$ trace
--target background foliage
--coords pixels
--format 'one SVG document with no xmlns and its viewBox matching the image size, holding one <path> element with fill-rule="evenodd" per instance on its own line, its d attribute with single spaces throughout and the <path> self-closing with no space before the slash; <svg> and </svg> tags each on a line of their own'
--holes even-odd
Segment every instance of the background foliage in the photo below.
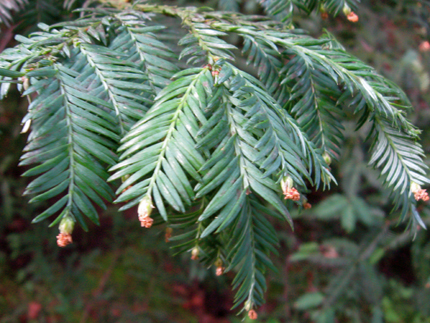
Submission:
<svg viewBox="0 0 430 323">
<path fill-rule="evenodd" d="M 16 165 L 24 143 L 19 124 L 25 112 L 26 103 L 17 96 L 9 95 L 8 101 L 1 103 L 1 134 L 3 142 L 0 170 L 2 179 L 1 194 L 1 285 L 0 310 L 2 322 L 30 321 L 51 322 L 119 322 L 165 322 L 235 322 L 229 310 L 233 297 L 227 292 L 231 276 L 215 279 L 214 274 L 182 257 L 172 258 L 163 233 L 156 229 L 143 233 L 135 224 L 135 211 L 122 215 L 110 208 L 101 216 L 102 227 L 92 227 L 89 235 L 77 230 L 74 245 L 66 250 L 59 250 L 44 225 L 29 225 L 32 218 L 45 208 L 24 203 L 22 195 L 27 180 L 19 177 L 22 172 Z M 352 122 L 343 124 L 347 145 L 340 154 L 340 161 L 332 166 L 341 184 L 329 195 L 320 192 L 308 197 L 314 208 L 301 214 L 294 214 L 295 233 L 284 223 L 273 222 L 280 235 L 280 257 L 276 259 L 280 274 L 270 274 L 268 302 L 259 312 L 261 322 L 429 322 L 428 303 L 430 296 L 429 264 L 430 246 L 427 232 L 420 230 L 414 242 L 404 231 L 404 224 L 397 225 L 399 214 L 390 214 L 389 198 L 382 190 L 375 171 L 366 166 L 365 157 L 369 148 L 364 141 L 367 129 L 357 133 L 350 130 L 355 117 L 350 116 Z M 412 117 L 413 123 L 425 130 L 429 123 L 429 53 L 418 48 L 428 37 L 428 9 L 426 1 L 380 3 L 364 1 L 357 11 L 361 21 L 353 26 L 341 14 L 324 21 L 317 15 L 296 17 L 294 22 L 318 36 L 324 26 L 335 34 L 350 51 L 402 86 L 417 108 Z M 67 19 L 72 17 L 62 2 L 29 1 L 28 10 L 39 10 L 31 17 L 42 17 L 46 7 L 56 8 L 64 15 L 52 14 L 50 19 Z M 262 13 L 262 9 L 252 1 L 190 3 L 178 1 L 182 5 L 237 5 L 230 8 L 248 13 Z M 13 23 L 21 21 L 19 33 L 26 33 L 34 28 L 34 22 L 26 19 L 24 8 L 22 18 L 17 17 Z M 4 16 L 3 34 L 14 33 L 10 19 Z M 421 211 L 424 222 L 429 223 L 429 211 L 425 206 Z M 428 133 L 423 134 L 424 151 L 429 152 Z M 70 1 L 68 5 L 78 6 L 84 4 Z M 128 286 L 137 286 L 133 291 Z"/>
</svg>

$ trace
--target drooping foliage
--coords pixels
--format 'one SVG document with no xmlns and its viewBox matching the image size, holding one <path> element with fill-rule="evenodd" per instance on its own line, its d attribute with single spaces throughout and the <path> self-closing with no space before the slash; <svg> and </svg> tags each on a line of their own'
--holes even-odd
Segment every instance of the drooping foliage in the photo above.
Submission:
<svg viewBox="0 0 430 323">
<path fill-rule="evenodd" d="M 295 12 L 302 12 L 310 15 L 313 12 L 319 12 L 323 14 L 329 14 L 336 16 L 342 12 L 348 15 L 351 11 L 356 9 L 359 2 L 359 0 L 258 0 L 258 3 L 264 8 L 268 15 L 287 24 L 291 25 L 293 16 L 294 16 Z M 246 2 L 241 0 L 228 1 L 220 0 L 218 5 L 221 10 L 234 11 L 239 11 L 239 4 Z"/>
<path fill-rule="evenodd" d="M 51 225 L 60 224 L 59 245 L 67 244 L 76 221 L 87 231 L 87 219 L 98 225 L 97 207 L 104 208 L 106 202 L 121 203 L 121 211 L 137 205 L 142 226 L 151 227 L 153 213 L 158 223 L 164 221 L 179 234 L 170 238 L 178 252 L 187 252 L 207 266 L 215 265 L 221 271 L 236 271 L 233 288 L 237 290 L 234 304 L 249 312 L 264 303 L 265 275 L 268 269 L 276 270 L 269 256 L 276 253 L 277 237 L 270 218 L 286 219 L 293 227 L 289 209 L 307 207 L 306 193 L 313 189 L 326 189 L 337 182 L 330 172 L 330 163 L 338 158 L 343 139 L 342 120 L 347 113 L 356 115 L 357 127 L 369 127 L 370 163 L 378 169 L 386 188 L 391 191 L 396 209 L 401 209 L 401 219 L 408 219 L 414 228 L 422 222 L 416 210 L 416 195 L 426 198 L 420 186 L 429 183 L 422 160 L 423 152 L 418 142 L 419 131 L 404 117 L 411 105 L 401 89 L 350 54 L 328 33 L 317 40 L 280 22 L 263 20 L 226 12 L 201 12 L 197 9 L 135 4 L 119 9 L 102 7 L 83 10 L 81 19 L 51 26 L 39 24 L 40 31 L 26 37 L 16 37 L 20 44 L 0 54 L 1 96 L 6 95 L 12 83 L 16 83 L 30 102 L 23 125 L 30 133 L 20 165 L 33 165 L 23 175 L 35 177 L 26 190 L 34 202 L 50 200 L 53 204 L 32 222 L 38 222 L 51 218 Z M 164 27 L 157 22 L 157 15 L 173 16 L 188 33 L 173 43 L 164 40 Z M 300 9 L 311 11 L 322 5 L 335 15 L 345 6 L 345 1 L 307 1 Z M 263 1 L 269 13 L 276 15 L 293 7 L 289 1 Z M 234 64 L 237 55 L 245 56 L 250 67 L 255 67 L 253 76 Z M 236 35 L 244 42 L 241 51 L 227 40 L 229 35 Z"/>
</svg>

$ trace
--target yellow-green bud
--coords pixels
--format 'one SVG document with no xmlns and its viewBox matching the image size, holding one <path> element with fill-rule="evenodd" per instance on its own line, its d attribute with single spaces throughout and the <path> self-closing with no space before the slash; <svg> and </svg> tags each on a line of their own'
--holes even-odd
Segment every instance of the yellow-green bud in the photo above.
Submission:
<svg viewBox="0 0 430 323">
<path fill-rule="evenodd" d="M 199 256 L 199 254 L 200 252 L 198 247 L 197 246 L 193 248 L 191 252 L 191 259 L 193 260 L 197 260 Z"/>
<path fill-rule="evenodd" d="M 410 189 L 412 193 L 415 193 L 421 190 L 421 186 L 418 184 L 414 182 L 411 182 Z"/>
<path fill-rule="evenodd" d="M 326 184 L 330 184 L 331 182 L 331 177 L 329 176 L 327 176 L 327 180 Z M 328 172 L 329 172 L 329 169 L 327 168 L 324 169 Z"/>
<path fill-rule="evenodd" d="M 138 209 L 138 214 L 139 218 L 142 218 L 149 217 L 151 213 L 153 208 L 152 204 L 152 200 L 150 196 L 149 195 L 145 195 L 147 196 L 143 197 L 139 204 Z"/>
<path fill-rule="evenodd" d="M 223 265 L 223 261 L 219 258 L 214 262 L 216 263 L 214 263 L 216 267 L 221 267 Z"/>
<path fill-rule="evenodd" d="M 343 8 L 343 12 L 347 17 L 350 13 L 351 14 L 352 11 L 350 7 L 346 4 L 345 4 Z"/>
<path fill-rule="evenodd" d="M 289 190 L 293 187 L 294 183 L 294 182 L 290 175 L 286 176 L 281 180 L 281 187 L 283 191 Z"/>
<path fill-rule="evenodd" d="M 75 223 L 73 219 L 69 216 L 65 216 L 61 221 L 59 227 L 60 234 L 58 235 L 57 236 L 57 245 L 60 247 L 64 247 L 72 243 L 73 242 L 71 233 L 73 232 L 74 225 Z"/>
<path fill-rule="evenodd" d="M 327 152 L 324 152 L 322 156 L 327 165 L 330 165 L 332 161 L 331 157 L 330 156 Z"/>
<path fill-rule="evenodd" d="M 245 302 L 244 307 L 247 312 L 249 312 L 252 308 L 252 304 L 250 299 L 249 299 Z"/>
<path fill-rule="evenodd" d="M 59 225 L 59 229 L 60 233 L 69 234 L 71 234 L 72 233 L 74 228 L 75 222 L 70 216 L 65 216 L 61 221 Z"/>
<path fill-rule="evenodd" d="M 23 86 L 24 90 L 26 90 L 30 87 L 30 83 L 28 78 L 26 77 L 22 77 L 23 82 Z"/>
</svg>

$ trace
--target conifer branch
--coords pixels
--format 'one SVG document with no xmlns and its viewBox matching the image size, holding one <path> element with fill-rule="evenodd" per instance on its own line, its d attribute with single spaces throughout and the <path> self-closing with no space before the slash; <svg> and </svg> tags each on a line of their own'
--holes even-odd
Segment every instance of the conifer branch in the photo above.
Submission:
<svg viewBox="0 0 430 323">
<path fill-rule="evenodd" d="M 207 266 L 216 266 L 219 274 L 231 270 L 237 271 L 232 287 L 236 289 L 235 306 L 242 305 L 252 319 L 256 318 L 255 309 L 263 303 L 266 284 L 264 276 L 268 269 L 276 270 L 268 256 L 276 254 L 277 236 L 267 217 L 286 220 L 292 225 L 289 209 L 295 206 L 306 209 L 308 186 L 328 188 L 334 179 L 329 169 L 331 158 L 339 156 L 342 143 L 342 122 L 348 109 L 360 116 L 358 127 L 371 122 L 371 165 L 380 168 L 386 186 L 391 188 L 402 219 L 410 212 L 410 223 L 424 225 L 416 209 L 416 200 L 430 198 L 420 185 L 427 184 L 423 150 L 417 142 L 419 132 L 405 117 L 410 105 L 402 90 L 345 51 L 329 33 L 320 39 L 314 39 L 283 24 L 225 12 L 202 12 L 198 9 L 124 3 L 118 8 L 91 8 L 82 10 L 84 18 L 51 26 L 41 24 L 41 31 L 26 37 L 16 37 L 20 44 L 0 54 L 0 70 L 1 96 L 6 95 L 11 83 L 17 83 L 24 94 L 33 98 L 23 122 L 31 131 L 21 165 L 38 164 L 23 175 L 38 177 L 29 184 L 26 193 L 33 195 L 32 202 L 53 199 L 53 204 L 33 221 L 38 222 L 57 214 L 53 224 L 59 224 L 58 245 L 64 246 L 71 242 L 74 222 L 87 229 L 84 215 L 98 225 L 98 217 L 94 204 L 103 208 L 113 197 L 109 181 L 123 180 L 118 186 L 116 203 L 123 203 L 121 211 L 138 205 L 138 218 L 144 228 L 167 221 L 166 240 L 181 241 L 174 247 L 178 253 L 187 252 Z M 353 9 L 353 0 L 300 1 L 262 1 L 270 13 L 290 23 L 296 8 L 309 12 L 316 10 L 338 14 Z M 155 13 L 179 18 L 188 34 L 179 41 L 182 50 L 179 59 L 157 33 L 165 28 L 148 20 Z M 224 37 L 232 33 L 242 36 L 248 64 L 256 68 L 255 78 L 235 65 L 235 47 Z M 107 168 L 114 172 L 109 179 Z"/>
</svg>

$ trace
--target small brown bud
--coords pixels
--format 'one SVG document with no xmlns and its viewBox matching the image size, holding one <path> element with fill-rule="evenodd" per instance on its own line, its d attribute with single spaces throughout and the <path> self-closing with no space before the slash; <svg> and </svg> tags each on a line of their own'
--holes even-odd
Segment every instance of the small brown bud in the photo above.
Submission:
<svg viewBox="0 0 430 323">
<path fill-rule="evenodd" d="M 42 309 L 42 305 L 39 303 L 35 301 L 31 301 L 28 305 L 28 311 L 27 315 L 29 320 L 36 320 L 39 316 L 40 313 Z"/>
<path fill-rule="evenodd" d="M 249 311 L 248 314 L 248 315 L 251 320 L 255 320 L 259 317 L 258 316 L 255 310 L 254 311 L 253 309 Z"/>
<path fill-rule="evenodd" d="M 132 188 L 132 185 L 130 185 L 121 191 L 123 192 L 121 193 L 124 193 L 131 188 Z"/>
<path fill-rule="evenodd" d="M 337 251 L 334 246 L 328 245 L 323 245 L 320 247 L 320 251 L 322 255 L 326 258 L 330 259 L 334 259 L 339 257 L 339 255 Z"/>
<path fill-rule="evenodd" d="M 170 241 L 170 239 L 172 236 L 173 229 L 169 227 L 166 228 L 165 237 L 165 241 L 166 243 Z"/>
<path fill-rule="evenodd" d="M 305 208 L 303 209 L 311 209 L 312 205 L 310 203 L 306 202 L 303 207 Z"/>
<path fill-rule="evenodd" d="M 223 267 L 223 262 L 219 257 L 215 262 L 215 266 L 217 267 L 216 270 L 216 274 L 217 276 L 221 276 L 224 273 L 225 267 Z"/>
<path fill-rule="evenodd" d="M 321 17 L 323 20 L 327 20 L 329 18 L 329 14 L 326 12 L 321 12 Z"/>
</svg>

